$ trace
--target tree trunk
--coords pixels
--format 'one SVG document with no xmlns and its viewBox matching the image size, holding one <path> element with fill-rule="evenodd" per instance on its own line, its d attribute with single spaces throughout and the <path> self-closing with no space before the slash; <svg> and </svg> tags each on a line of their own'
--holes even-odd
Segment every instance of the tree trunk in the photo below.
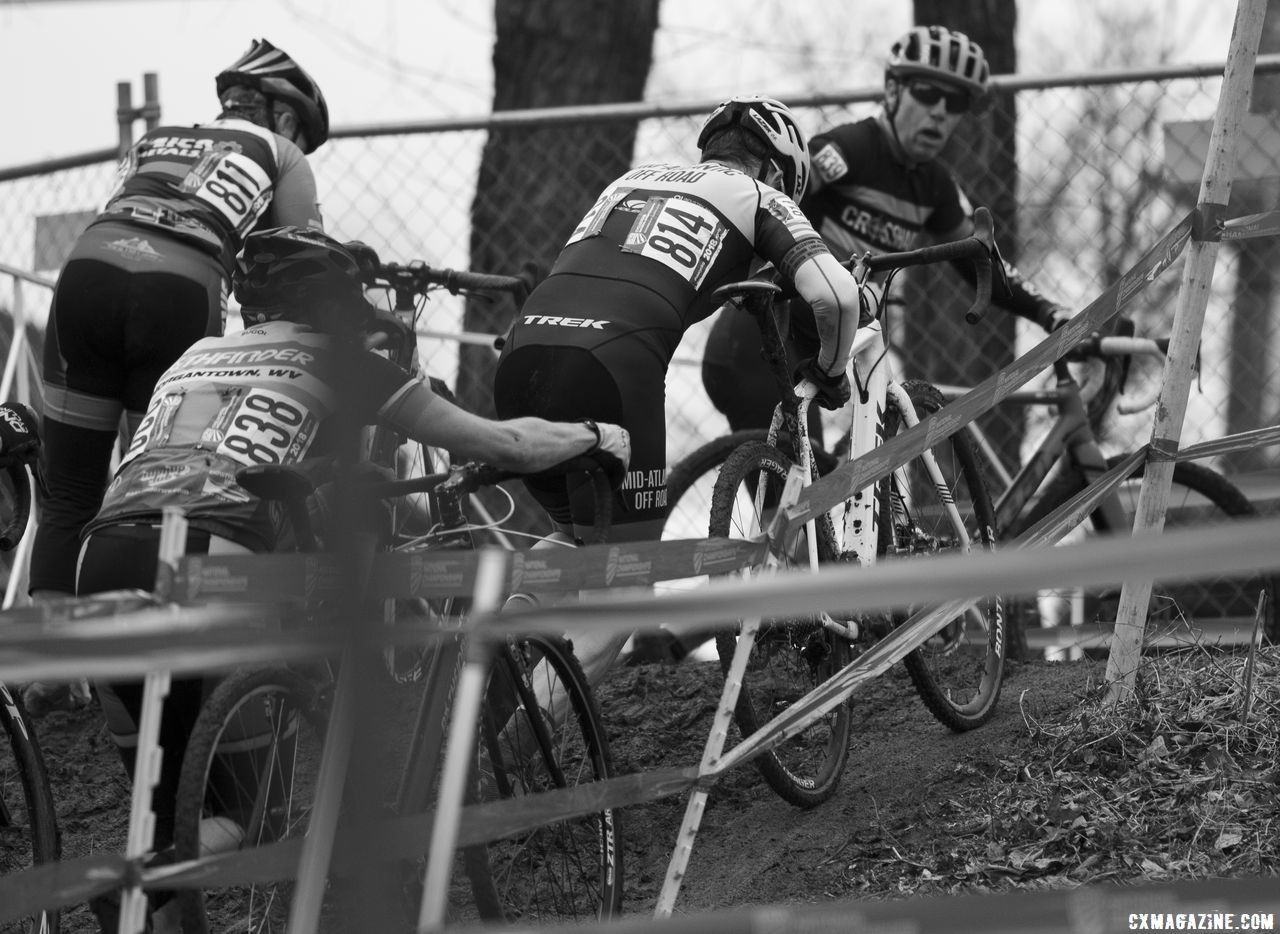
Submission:
<svg viewBox="0 0 1280 934">
<path fill-rule="evenodd" d="M 934 383 L 972 385 L 991 375 L 993 362 L 997 367 L 1014 359 L 1016 330 L 1014 317 L 995 310 L 975 326 L 964 324 L 963 313 L 972 299 L 972 290 L 950 265 L 913 270 L 907 280 L 907 320 L 905 339 L 907 375 L 924 378 Z M 1015 95 L 997 92 L 984 112 L 964 118 L 941 155 L 975 205 L 989 208 L 994 218 L 997 240 L 1005 260 L 1015 262 L 1019 252 L 1018 222 L 1016 196 L 1017 172 Z M 939 25 L 961 31 L 982 47 L 993 74 L 1013 74 L 1017 68 L 1015 41 L 1017 17 L 1016 0 L 978 0 L 960 5 L 950 0 L 912 0 L 917 25 Z M 1007 419 L 995 418 L 983 422 L 986 431 L 1007 465 L 1017 465 L 1021 425 Z"/>
<path fill-rule="evenodd" d="M 537 123 L 493 129 L 484 146 L 471 213 L 470 264 L 475 271 L 517 275 L 531 262 L 545 275 L 573 229 L 602 189 L 631 166 L 637 126 L 633 119 L 604 123 Z M 625 3 L 599 3 L 594 0 L 495 0 L 494 111 L 641 101 L 651 63 L 659 0 L 629 0 Z M 458 402 L 468 410 L 491 417 L 494 413 L 492 390 L 496 359 L 490 348 L 461 345 L 457 383 Z M 504 333 L 517 310 L 512 299 L 467 299 L 464 312 L 464 330 L 485 333 Z M 508 526 L 534 531 L 547 528 L 546 516 L 522 488 L 508 486 L 518 502 Z"/>
<path fill-rule="evenodd" d="M 546 272 L 575 225 L 603 187 L 631 165 L 637 125 L 631 119 L 607 123 L 545 123 L 493 129 L 484 147 L 471 215 L 470 257 L 473 270 L 517 275 L 525 262 L 533 262 Z M 641 101 L 652 58 L 652 44 L 657 25 L 658 0 L 630 0 L 626 3 L 598 3 L 593 0 L 495 0 L 494 111 Z M 456 393 L 462 406 L 492 416 L 492 386 L 495 358 L 487 347 L 462 347 Z M 464 322 L 466 330 L 499 333 L 507 328 L 516 309 L 511 301 L 472 300 L 466 303 Z"/>
</svg>

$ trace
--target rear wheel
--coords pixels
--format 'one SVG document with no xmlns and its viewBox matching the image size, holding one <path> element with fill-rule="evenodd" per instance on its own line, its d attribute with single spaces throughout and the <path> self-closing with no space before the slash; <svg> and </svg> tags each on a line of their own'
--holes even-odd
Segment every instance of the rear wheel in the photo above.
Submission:
<svg viewBox="0 0 1280 934">
<path fill-rule="evenodd" d="M 0 718 L 8 742 L 0 742 L 0 876 L 6 876 L 37 865 L 56 862 L 60 857 L 59 837 L 50 785 L 38 741 L 19 696 L 0 683 Z M 5 926 L 3 930 L 31 934 L 55 934 L 60 928 L 59 911 L 41 910 L 30 916 L 17 919 L 14 927 Z"/>
<path fill-rule="evenodd" d="M 971 551 L 993 551 L 995 546 L 995 518 L 991 501 L 970 437 L 959 431 L 930 449 L 939 472 L 935 478 L 925 457 L 914 458 L 881 482 L 880 553 L 884 560 Z M 1002 687 L 1005 655 L 1005 634 L 1000 597 L 990 596 L 959 612 L 904 660 L 920 698 L 937 719 L 957 733 L 984 724 L 993 713 Z M 903 384 L 919 418 L 940 410 L 944 402 L 936 387 L 910 380 Z M 891 395 L 885 418 L 886 438 L 906 430 L 906 420 Z M 922 607 L 908 607 L 895 614 L 895 622 L 901 624 Z"/>
<path fill-rule="evenodd" d="M 1149 607 L 1148 637 L 1157 638 L 1164 634 L 1191 637 L 1191 627 L 1197 628 L 1206 642 L 1214 641 L 1210 623 L 1223 630 L 1245 631 L 1253 626 L 1260 593 L 1266 596 L 1262 627 L 1272 644 L 1280 643 L 1280 626 L 1275 605 L 1276 575 L 1265 572 L 1250 573 L 1209 579 L 1155 582 Z M 1174 465 L 1164 527 L 1168 530 L 1209 527 L 1258 515 L 1249 499 L 1224 476 L 1200 464 L 1182 461 Z M 1084 488 L 1086 479 L 1078 473 L 1066 474 L 1047 487 L 1027 519 L 1008 533 L 1012 536 L 1020 534 Z M 1102 512 L 1095 512 L 1085 524 L 1085 534 L 1128 534 L 1132 530 L 1145 464 L 1116 489 L 1125 515 L 1125 527 L 1111 530 Z M 1119 587 L 1084 592 L 1084 620 L 1114 622 L 1120 593 Z M 1123 457 L 1109 458 L 1108 467 L 1114 467 Z"/>
<path fill-rule="evenodd" d="M 480 729 L 480 791 L 482 801 L 521 797 L 561 788 L 570 788 L 611 777 L 613 766 L 607 736 L 595 698 L 568 641 L 531 635 L 508 644 L 496 660 L 486 694 Z M 539 923 L 604 920 L 621 914 L 623 874 L 620 814 L 612 808 L 590 814 L 514 833 L 487 844 L 487 866 L 469 858 L 466 865 L 482 916 L 512 921 Z"/>
<path fill-rule="evenodd" d="M 751 650 L 734 718 L 743 736 L 750 735 L 852 660 L 850 643 L 826 630 L 818 615 L 763 619 Z M 848 703 L 843 703 L 802 732 L 760 754 L 755 761 L 766 782 L 784 800 L 801 807 L 812 807 L 832 797 L 847 759 L 852 724 Z M 774 446 L 754 441 L 736 449 L 723 465 L 715 486 L 710 529 L 712 537 L 753 538 L 769 523 L 771 506 L 778 501 L 793 463 Z M 741 635 L 741 627 L 715 635 L 722 669 L 728 673 Z M 835 561 L 836 551 L 829 521 L 825 516 L 817 523 L 819 560 Z M 806 544 L 803 535 L 797 548 L 798 559 L 784 562 L 787 566 L 808 568 Z"/>
</svg>

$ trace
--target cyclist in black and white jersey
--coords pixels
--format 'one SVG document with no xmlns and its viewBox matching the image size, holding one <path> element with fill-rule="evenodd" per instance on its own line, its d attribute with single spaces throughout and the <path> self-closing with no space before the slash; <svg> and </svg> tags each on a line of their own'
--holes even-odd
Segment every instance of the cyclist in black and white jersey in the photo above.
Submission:
<svg viewBox="0 0 1280 934">
<path fill-rule="evenodd" d="M 314 177 L 306 158 L 329 138 L 327 103 L 314 79 L 291 57 L 265 40 L 258 40 L 214 80 L 222 112 L 214 121 L 193 126 L 165 125 L 148 131 L 124 156 L 116 189 L 73 247 L 56 283 L 44 347 L 43 368 L 47 487 L 32 548 L 29 589 L 34 600 L 73 594 L 81 531 L 100 506 L 122 417 L 129 434 L 136 429 L 158 376 L 192 341 L 222 332 L 235 256 L 251 229 L 287 225 L 322 228 Z M 35 683 L 23 691 L 33 712 L 88 702 L 82 689 L 70 694 L 65 686 Z"/>
<path fill-rule="evenodd" d="M 937 158 L 964 115 L 986 97 L 990 70 L 980 46 L 961 33 L 938 26 L 918 26 L 908 32 L 892 46 L 885 69 L 884 103 L 876 115 L 815 134 L 810 143 L 814 177 L 801 206 L 835 255 L 843 259 L 869 251 L 879 253 L 903 251 L 920 246 L 923 238 L 945 243 L 972 234 L 971 206 L 950 169 Z M 704 351 L 703 383 L 715 406 L 727 416 L 732 430 L 767 426 L 778 400 L 761 359 L 758 328 L 742 315 L 721 315 L 714 323 Z M 1069 318 L 1068 311 L 1038 291 L 1006 264 L 1004 281 L 995 276 L 993 304 L 1051 330 Z M 795 357 L 803 358 L 816 343 L 810 316 L 793 302 L 791 318 Z M 974 274 L 970 264 L 958 261 L 956 267 L 972 284 Z"/>
<path fill-rule="evenodd" d="M 138 425 L 158 376 L 195 340 L 222 332 L 234 260 L 247 234 L 257 227 L 293 226 L 322 228 L 314 177 L 305 157 L 329 137 L 327 102 L 313 79 L 290 56 L 260 39 L 215 79 L 222 111 L 215 121 L 194 126 L 161 126 L 146 133 L 123 158 L 118 187 L 72 249 L 56 284 L 44 355 L 44 423 L 49 490 L 33 545 L 30 587 L 33 596 L 72 594 L 81 530 L 101 503 L 122 414 L 131 433 Z"/>
<path fill-rule="evenodd" d="M 859 289 L 797 206 L 809 180 L 810 164 L 804 137 L 789 109 L 772 98 L 742 97 L 725 101 L 709 115 L 698 134 L 699 161 L 693 164 L 650 164 L 637 166 L 608 185 L 575 228 L 548 275 L 532 293 L 509 332 L 496 372 L 494 398 L 500 416 L 533 415 L 556 419 L 593 418 L 616 422 L 629 430 L 633 446 L 630 472 L 613 505 L 614 540 L 659 539 L 667 510 L 665 379 L 670 360 L 685 331 L 719 307 L 711 295 L 721 285 L 746 278 L 763 262 L 772 263 L 814 309 L 819 346 L 801 368 L 820 388 L 819 404 L 838 409 L 851 395 L 845 371 L 859 317 Z M 564 535 L 578 537 L 591 525 L 592 498 L 577 482 L 529 480 L 525 484 Z M 615 635 L 573 632 L 575 650 L 590 681 L 597 682 L 613 662 L 626 639 Z"/>
<path fill-rule="evenodd" d="M 806 371 L 823 389 L 821 404 L 839 408 L 850 394 L 844 372 L 859 316 L 859 290 L 797 205 L 808 184 L 810 165 L 804 138 L 791 112 L 777 100 L 746 96 L 723 102 L 706 120 L 699 134 L 700 161 L 693 164 L 652 164 L 637 166 L 607 186 L 574 230 L 547 277 L 533 291 L 507 337 L 496 374 L 495 402 L 502 417 L 527 414 L 559 419 L 591 417 L 621 424 L 632 433 L 632 467 L 612 513 L 616 540 L 659 538 L 665 514 L 665 378 L 668 365 L 686 329 L 717 309 L 711 293 L 725 283 L 744 279 L 763 261 L 771 262 L 815 310 L 819 343 Z M 527 482 L 530 491 L 566 535 L 591 525 L 563 483 Z"/>
</svg>

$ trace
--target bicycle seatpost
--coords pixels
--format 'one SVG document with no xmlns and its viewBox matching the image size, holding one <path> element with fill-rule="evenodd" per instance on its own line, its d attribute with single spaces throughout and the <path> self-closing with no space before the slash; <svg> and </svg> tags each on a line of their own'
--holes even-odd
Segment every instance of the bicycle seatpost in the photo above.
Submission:
<svg viewBox="0 0 1280 934">
<path fill-rule="evenodd" d="M 293 467 L 277 465 L 254 465 L 239 469 L 236 473 L 236 482 L 250 493 L 264 500 L 281 502 L 284 506 L 294 529 L 299 549 L 303 551 L 316 551 L 318 546 L 306 504 L 307 497 L 315 492 L 314 482 L 303 472 Z"/>
</svg>

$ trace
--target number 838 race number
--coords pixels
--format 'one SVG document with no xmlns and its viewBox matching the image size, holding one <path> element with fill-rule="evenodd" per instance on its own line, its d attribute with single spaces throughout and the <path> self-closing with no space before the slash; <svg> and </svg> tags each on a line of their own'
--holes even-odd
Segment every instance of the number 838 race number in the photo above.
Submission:
<svg viewBox="0 0 1280 934">
<path fill-rule="evenodd" d="M 284 462 L 287 457 L 290 463 L 303 456 L 308 439 L 296 451 L 292 449 L 309 420 L 305 411 L 294 402 L 279 394 L 261 390 L 254 390 L 244 398 L 231 418 L 225 436 L 216 450 L 242 463 L 253 464 L 276 464 Z"/>
</svg>

